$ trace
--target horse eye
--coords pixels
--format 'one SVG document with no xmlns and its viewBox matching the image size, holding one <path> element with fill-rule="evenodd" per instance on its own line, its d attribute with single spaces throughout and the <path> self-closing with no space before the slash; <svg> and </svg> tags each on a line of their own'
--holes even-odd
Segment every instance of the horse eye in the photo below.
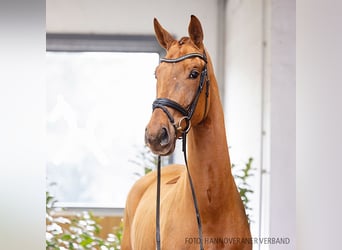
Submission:
<svg viewBox="0 0 342 250">
<path fill-rule="evenodd" d="M 192 71 L 191 72 L 189 76 L 189 78 L 194 79 L 196 79 L 198 77 L 199 73 L 198 71 L 194 70 Z"/>
</svg>

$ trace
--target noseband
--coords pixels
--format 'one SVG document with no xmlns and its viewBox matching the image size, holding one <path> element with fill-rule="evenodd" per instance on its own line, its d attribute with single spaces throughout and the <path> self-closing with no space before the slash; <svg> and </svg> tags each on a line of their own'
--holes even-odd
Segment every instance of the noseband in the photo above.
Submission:
<svg viewBox="0 0 342 250">
<path fill-rule="evenodd" d="M 199 53 L 190 53 L 174 59 L 162 58 L 159 62 L 171 63 L 175 63 L 180 62 L 187 59 L 197 57 L 201 59 L 205 62 L 205 65 L 201 72 L 200 77 L 199 85 L 197 89 L 196 93 L 191 103 L 187 109 L 182 106 L 176 102 L 170 99 L 166 98 L 158 98 L 154 101 L 152 107 L 154 111 L 157 107 L 158 108 L 162 109 L 167 116 L 173 126 L 174 126 L 176 134 L 177 136 L 177 132 L 186 133 L 190 130 L 191 123 L 190 122 L 195 110 L 201 93 L 205 84 L 206 84 L 206 99 L 205 108 L 203 116 L 203 120 L 207 112 L 207 105 L 208 105 L 207 101 L 209 94 L 209 82 L 207 70 L 207 59 L 204 51 L 203 55 Z M 166 107 L 174 109 L 181 113 L 184 116 L 179 120 L 178 124 L 176 124 L 173 117 L 169 111 Z M 186 123 L 186 127 L 184 129 L 181 127 L 181 123 L 184 119 Z"/>
<path fill-rule="evenodd" d="M 203 250 L 203 242 L 202 227 L 196 195 L 191 176 L 189 171 L 186 152 L 186 136 L 190 128 L 191 124 L 190 122 L 195 110 L 201 93 L 205 83 L 206 85 L 206 91 L 205 108 L 202 120 L 206 117 L 208 101 L 209 91 L 209 83 L 207 68 L 207 59 L 204 51 L 203 55 L 199 53 L 190 53 L 182 56 L 178 58 L 172 59 L 162 58 L 159 62 L 171 63 L 175 63 L 191 58 L 197 57 L 201 59 L 205 62 L 204 68 L 202 70 L 200 77 L 199 85 L 197 89 L 196 93 L 192 101 L 187 109 L 183 107 L 179 104 L 171 99 L 165 98 L 158 98 L 154 101 L 152 106 L 154 111 L 157 107 L 158 108 L 162 109 L 167 116 L 171 123 L 174 127 L 176 131 L 176 137 L 178 132 L 181 132 L 183 141 L 182 147 L 190 185 L 192 194 L 198 227 L 198 231 L 200 243 L 200 249 Z M 160 229 L 160 197 L 161 161 L 160 156 L 158 156 L 157 177 L 157 189 L 156 212 L 156 249 L 159 250 L 161 249 Z M 167 108 L 168 107 L 174 109 L 181 113 L 184 116 L 179 120 L 178 124 L 176 124 L 173 117 Z M 184 129 L 180 126 L 184 119 L 186 123 L 186 127 Z"/>
</svg>

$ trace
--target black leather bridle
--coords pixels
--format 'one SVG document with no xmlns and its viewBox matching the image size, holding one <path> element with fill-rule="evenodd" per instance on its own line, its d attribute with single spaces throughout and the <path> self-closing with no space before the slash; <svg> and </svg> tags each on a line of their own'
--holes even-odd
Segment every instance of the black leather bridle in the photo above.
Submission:
<svg viewBox="0 0 342 250">
<path fill-rule="evenodd" d="M 204 50 L 203 54 L 197 53 L 190 53 L 174 59 L 162 58 L 159 62 L 171 63 L 175 63 L 191 58 L 197 57 L 203 60 L 205 64 L 200 75 L 199 85 L 195 94 L 194 98 L 188 108 L 185 108 L 176 102 L 170 99 L 166 98 L 157 98 L 153 103 L 153 111 L 157 108 L 162 109 L 175 129 L 176 137 L 179 132 L 183 135 L 181 137 L 183 140 L 182 147 L 190 185 L 195 209 L 197 222 L 198 226 L 198 230 L 200 242 L 200 249 L 203 250 L 203 244 L 202 225 L 196 196 L 191 176 L 189 171 L 187 159 L 186 148 L 186 136 L 191 126 L 191 119 L 195 111 L 200 95 L 202 92 L 204 85 L 206 85 L 206 91 L 205 108 L 202 120 L 204 119 L 207 113 L 208 100 L 209 92 L 209 86 L 210 82 L 208 77 L 207 66 L 207 60 L 206 55 Z M 161 162 L 160 155 L 158 156 L 157 179 L 157 188 L 156 211 L 156 249 L 159 250 L 161 249 L 160 227 L 160 194 Z M 169 112 L 168 108 L 174 109 L 181 113 L 183 116 L 179 121 L 177 125 L 174 119 L 170 112 Z M 186 124 L 185 128 L 180 127 L 183 120 L 185 120 Z"/>
<path fill-rule="evenodd" d="M 176 135 L 178 131 L 184 132 L 184 131 L 188 132 L 190 128 L 190 121 L 193 115 L 199 99 L 201 93 L 203 89 L 204 85 L 206 85 L 206 99 L 205 108 L 203 116 L 203 120 L 207 112 L 207 105 L 208 105 L 207 101 L 209 93 L 209 82 L 207 68 L 207 60 L 205 52 L 203 54 L 197 53 L 190 53 L 174 59 L 162 58 L 159 62 L 171 63 L 175 63 L 191 58 L 197 57 L 203 60 L 205 64 L 200 75 L 200 79 L 198 87 L 194 98 L 188 108 L 186 109 L 176 102 L 170 99 L 166 98 L 158 98 L 154 101 L 152 106 L 154 111 L 157 107 L 158 108 L 162 109 L 169 119 L 172 124 L 176 130 Z M 183 116 L 180 121 L 176 124 L 171 114 L 166 107 L 174 109 L 181 113 Z M 186 121 L 186 126 L 183 130 L 181 127 L 181 123 L 182 119 Z"/>
</svg>

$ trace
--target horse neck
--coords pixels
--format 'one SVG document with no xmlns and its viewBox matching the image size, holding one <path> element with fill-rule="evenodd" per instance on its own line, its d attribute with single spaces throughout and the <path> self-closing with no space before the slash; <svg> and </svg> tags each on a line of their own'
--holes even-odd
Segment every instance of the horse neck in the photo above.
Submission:
<svg viewBox="0 0 342 250">
<path fill-rule="evenodd" d="M 199 125 L 192 127 L 188 135 L 188 163 L 190 172 L 194 183 L 196 194 L 198 198 L 199 207 L 209 212 L 208 208 L 212 208 L 216 210 L 220 207 L 228 208 L 229 198 L 236 199 L 236 187 L 231 172 L 231 166 L 227 143 L 222 105 L 220 100 L 217 83 L 210 62 L 208 66 L 210 81 L 210 104 L 207 116 Z"/>
</svg>

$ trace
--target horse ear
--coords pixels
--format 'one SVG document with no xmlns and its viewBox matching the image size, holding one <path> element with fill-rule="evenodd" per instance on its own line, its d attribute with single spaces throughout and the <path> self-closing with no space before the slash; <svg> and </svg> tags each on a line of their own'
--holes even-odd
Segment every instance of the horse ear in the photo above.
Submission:
<svg viewBox="0 0 342 250">
<path fill-rule="evenodd" d="M 203 46 L 203 32 L 201 24 L 199 20 L 196 16 L 192 15 L 191 14 L 191 18 L 190 23 L 188 28 L 188 32 L 191 39 L 198 48 L 202 48 Z"/>
<path fill-rule="evenodd" d="M 159 43 L 164 49 L 168 50 L 170 47 L 173 41 L 175 41 L 175 39 L 161 26 L 156 18 L 154 18 L 154 26 L 155 34 Z"/>
</svg>

